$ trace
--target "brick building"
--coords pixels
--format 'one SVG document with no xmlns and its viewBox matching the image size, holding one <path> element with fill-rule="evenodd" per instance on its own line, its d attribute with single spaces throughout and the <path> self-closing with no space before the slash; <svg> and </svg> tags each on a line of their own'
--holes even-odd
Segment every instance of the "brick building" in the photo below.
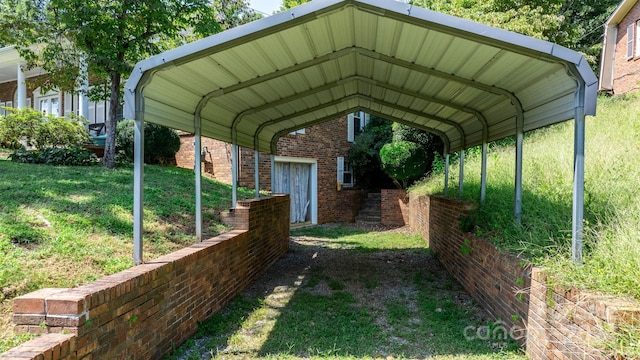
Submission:
<svg viewBox="0 0 640 360">
<path fill-rule="evenodd" d="M 616 94 L 621 94 L 640 89 L 640 0 L 623 0 L 605 24 L 603 49 L 600 73 L 600 91 Z"/>
<path fill-rule="evenodd" d="M 45 70 L 39 69 L 24 70 L 24 61 L 13 46 L 0 48 L 0 106 L 15 107 L 13 108 L 30 107 L 42 111 L 43 113 L 61 116 L 69 113 L 82 114 L 91 123 L 104 123 L 109 111 L 109 101 L 102 101 L 94 102 L 81 95 L 52 90 L 45 92 L 33 85 L 33 80 L 47 76 Z M 6 115 L 6 110 L 0 108 L 0 115 Z M 81 110 L 84 101 L 87 108 Z"/>
<path fill-rule="evenodd" d="M 275 193 L 290 193 L 292 201 L 292 222 L 325 223 L 335 221 L 354 221 L 363 194 L 355 188 L 356 178 L 351 167 L 345 160 L 354 138 L 365 127 L 369 115 L 359 112 L 331 120 L 291 133 L 280 138 L 277 144 L 278 155 L 275 159 L 276 186 Z M 220 181 L 227 183 L 232 181 L 231 166 L 232 148 L 230 144 L 202 137 L 203 157 L 203 168 L 206 173 Z M 255 187 L 254 162 L 254 149 L 239 148 L 238 186 Z M 194 164 L 193 134 L 182 134 L 182 148 L 176 155 L 177 166 L 193 169 Z M 259 187 L 264 190 L 272 191 L 270 154 L 259 153 Z M 295 208 L 296 199 L 300 199 L 298 205 L 301 209 L 296 219 Z"/>
</svg>

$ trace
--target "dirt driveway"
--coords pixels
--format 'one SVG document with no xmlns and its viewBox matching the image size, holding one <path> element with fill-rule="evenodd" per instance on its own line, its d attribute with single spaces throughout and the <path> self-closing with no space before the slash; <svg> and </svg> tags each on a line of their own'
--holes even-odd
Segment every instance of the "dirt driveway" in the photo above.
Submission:
<svg viewBox="0 0 640 360">
<path fill-rule="evenodd" d="M 253 358 L 298 359 L 304 358 L 359 359 L 365 358 L 505 359 L 524 358 L 514 343 L 469 337 L 492 322 L 456 281 L 449 275 L 425 246 L 402 249 L 370 249 L 339 237 L 328 238 L 296 234 L 295 230 L 291 238 L 290 251 L 269 269 L 240 296 L 210 320 L 201 325 L 198 335 L 169 357 L 173 359 L 249 359 Z M 407 228 L 368 227 L 366 231 L 375 230 L 391 236 L 412 236 Z M 353 232 L 366 237 L 359 225 L 325 225 L 343 227 L 345 233 Z"/>
</svg>

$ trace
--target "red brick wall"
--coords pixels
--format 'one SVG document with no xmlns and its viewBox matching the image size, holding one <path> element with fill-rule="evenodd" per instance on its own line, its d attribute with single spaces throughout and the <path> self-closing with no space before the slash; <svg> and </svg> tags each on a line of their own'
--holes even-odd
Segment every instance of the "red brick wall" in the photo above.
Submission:
<svg viewBox="0 0 640 360">
<path fill-rule="evenodd" d="M 10 101 L 14 102 L 12 107 L 16 107 L 17 105 L 14 100 L 15 94 L 17 90 L 17 81 L 9 81 L 11 82 L 0 83 L 0 102 L 5 102 Z M 31 103 L 26 105 L 30 107 L 34 107 L 34 99 L 33 92 L 36 88 L 34 86 L 29 84 L 29 80 L 33 80 L 45 77 L 47 75 L 42 75 L 27 79 L 27 91 L 26 96 L 31 99 Z M 61 114 L 64 114 L 64 94 L 61 94 L 61 100 L 60 107 Z"/>
<path fill-rule="evenodd" d="M 0 359 L 158 359 L 195 334 L 198 324 L 218 311 L 269 266 L 287 251 L 289 236 L 289 197 L 282 196 L 241 201 L 238 209 L 239 217 L 246 220 L 245 230 L 234 230 L 143 264 L 74 289 L 44 289 L 15 298 L 13 303 L 15 330 L 19 333 L 25 332 L 46 334 L 1 354 Z M 60 335 L 66 331 L 71 335 Z"/>
<path fill-rule="evenodd" d="M 595 360 L 612 358 L 611 354 L 606 354 L 594 346 L 602 342 L 606 328 L 613 328 L 620 324 L 634 324 L 640 326 L 640 304 L 631 301 L 599 296 L 551 285 L 543 271 L 518 257 L 500 252 L 490 243 L 460 229 L 460 220 L 475 208 L 475 204 L 433 196 L 409 196 L 409 222 L 413 230 L 421 234 L 442 264 L 464 287 L 477 302 L 495 319 L 502 321 L 496 325 L 512 330 L 516 338 L 523 334 L 527 336 L 516 340 L 526 345 L 528 357 L 534 360 L 550 359 L 567 360 Z"/>
<path fill-rule="evenodd" d="M 354 207 L 353 203 L 346 204 L 347 199 L 353 198 L 345 192 L 337 190 L 337 157 L 341 156 L 346 157 L 351 144 L 347 139 L 347 121 L 345 117 L 340 117 L 305 129 L 305 134 L 287 135 L 281 138 L 277 144 L 278 156 L 308 158 L 317 160 L 318 178 L 318 224 L 337 221 L 347 221 L 353 217 L 350 213 L 343 213 L 343 209 Z M 209 146 L 209 149 L 224 149 L 215 151 L 220 156 L 214 156 L 212 161 L 213 175 L 217 180 L 227 183 L 231 183 L 231 145 L 214 140 L 203 138 L 203 146 Z M 254 150 L 241 147 L 239 166 L 239 185 L 251 188 L 255 188 L 254 173 Z M 193 142 L 192 137 L 182 135 L 182 148 L 176 156 L 178 166 L 193 169 Z M 270 191 L 271 182 L 270 155 L 261 152 L 259 156 L 260 188 Z"/>
<path fill-rule="evenodd" d="M 528 321 L 527 354 L 533 359 L 582 360 L 601 360 L 614 358 L 623 360 L 623 356 L 617 357 L 613 354 L 595 347 L 599 344 L 604 343 L 607 337 L 606 328 L 612 329 L 622 324 L 640 326 L 640 305 L 633 301 L 591 294 L 573 289 L 567 289 L 553 285 L 541 268 L 532 268 Z"/>
<path fill-rule="evenodd" d="M 383 225 L 402 226 L 409 223 L 409 198 L 405 190 L 401 189 L 381 189 L 381 222 Z"/>
<path fill-rule="evenodd" d="M 627 59 L 627 27 L 640 19 L 640 2 L 637 2 L 618 26 L 614 64 L 613 85 L 615 94 L 620 94 L 635 90 L 640 88 L 640 55 L 630 60 Z M 640 34 L 636 34 L 637 38 Z"/>
<path fill-rule="evenodd" d="M 203 161 L 202 166 L 204 174 L 213 177 L 221 182 L 229 184 L 232 182 L 231 163 L 231 145 L 226 143 L 208 138 L 202 137 L 201 142 L 205 155 L 202 159 Z M 190 169 L 194 169 L 194 135 L 186 133 L 180 133 L 181 142 L 181 146 L 175 157 L 177 166 Z"/>
</svg>

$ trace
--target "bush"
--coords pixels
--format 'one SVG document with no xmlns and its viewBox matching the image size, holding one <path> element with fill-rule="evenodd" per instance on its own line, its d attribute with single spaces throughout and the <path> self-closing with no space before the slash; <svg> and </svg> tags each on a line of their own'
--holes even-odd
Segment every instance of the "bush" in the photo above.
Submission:
<svg viewBox="0 0 640 360">
<path fill-rule="evenodd" d="M 181 147 L 180 138 L 175 130 L 154 124 L 149 123 L 145 123 L 144 130 L 144 161 L 148 164 L 162 164 L 173 163 L 175 159 L 175 155 Z M 135 122 L 132 120 L 124 120 L 119 123 L 116 129 L 116 144 L 124 154 L 129 161 L 133 161 L 134 149 L 134 140 Z"/>
<path fill-rule="evenodd" d="M 98 160 L 94 153 L 80 146 L 75 145 L 67 148 L 47 148 L 40 150 L 36 150 L 30 151 L 23 148 L 20 148 L 13 153 L 9 158 L 13 161 L 23 163 L 45 164 L 54 165 L 79 166 L 87 166 L 97 164 Z"/>
<path fill-rule="evenodd" d="M 39 111 L 29 108 L 20 109 L 10 108 L 4 108 L 11 112 L 5 116 L 0 118 L 0 143 L 3 147 L 15 149 L 19 148 L 21 139 L 26 141 L 27 145 L 42 149 L 53 147 L 81 145 L 89 141 L 89 135 L 84 123 L 84 119 L 72 115 L 70 118 L 50 116 L 44 116 Z"/>
<path fill-rule="evenodd" d="M 423 147 L 419 144 L 413 142 L 403 141 L 396 141 L 398 142 L 389 143 L 383 146 L 380 151 L 380 157 L 383 171 L 391 177 L 398 188 L 406 189 L 409 182 L 419 178 L 425 173 L 427 166 L 427 154 Z"/>
<path fill-rule="evenodd" d="M 444 145 L 440 137 L 426 131 L 403 124 L 397 123 L 393 123 L 393 137 L 394 141 L 407 141 L 417 143 L 421 145 L 425 149 L 427 156 L 426 162 L 427 166 L 426 171 L 428 173 L 444 167 L 444 162 L 439 163 L 437 162 L 442 160 Z"/>
</svg>

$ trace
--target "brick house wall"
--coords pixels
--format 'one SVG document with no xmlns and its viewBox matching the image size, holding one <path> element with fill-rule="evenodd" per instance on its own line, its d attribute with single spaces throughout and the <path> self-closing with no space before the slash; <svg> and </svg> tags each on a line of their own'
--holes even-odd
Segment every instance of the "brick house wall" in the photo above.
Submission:
<svg viewBox="0 0 640 360">
<path fill-rule="evenodd" d="M 640 1 L 637 1 L 621 22 L 618 25 L 618 29 L 615 50 L 615 58 L 613 64 L 613 86 L 615 94 L 621 94 L 640 89 L 640 56 L 636 56 L 631 59 L 627 59 L 627 27 L 631 24 L 633 24 L 640 20 Z M 636 38 L 640 36 L 640 32 L 636 27 L 635 34 Z M 634 54 L 638 54 L 637 50 L 634 50 Z M 637 47 L 638 43 L 636 39 L 635 43 Z"/>
<path fill-rule="evenodd" d="M 15 298 L 13 304 L 15 329 L 17 333 L 34 333 L 43 335 L 1 354 L 0 359 L 159 359 L 195 334 L 198 324 L 222 309 L 224 305 L 249 284 L 265 269 L 287 252 L 289 243 L 289 198 L 286 194 L 273 197 L 240 201 L 233 217 L 242 230 L 235 230 L 190 246 L 146 263 L 73 289 L 43 289 Z"/>
<path fill-rule="evenodd" d="M 277 146 L 278 156 L 315 159 L 317 161 L 318 207 L 317 212 L 319 224 L 337 221 L 353 222 L 362 199 L 360 195 L 352 195 L 346 188 L 341 191 L 337 190 L 337 159 L 340 155 L 345 158 L 351 145 L 347 138 L 347 117 L 340 117 L 329 121 L 306 128 L 304 134 L 286 135 L 279 139 Z M 211 174 L 206 169 L 212 169 L 213 175 L 217 180 L 227 183 L 231 183 L 231 145 L 215 140 L 202 138 L 202 146 L 207 146 L 211 154 L 207 154 L 204 164 L 205 172 Z M 254 149 L 240 148 L 238 181 L 240 186 L 255 188 L 254 171 Z M 176 157 L 178 166 L 193 169 L 193 136 L 186 134 L 181 136 L 182 146 Z M 271 170 L 270 155 L 265 153 L 259 153 L 259 175 L 260 189 L 271 191 Z"/>
<path fill-rule="evenodd" d="M 0 83 L 0 102 L 5 102 L 9 101 L 13 102 L 16 94 L 17 88 L 17 81 L 10 81 L 8 82 Z M 34 108 L 34 101 L 35 101 L 33 92 L 36 88 L 29 84 L 29 80 L 41 79 L 48 75 L 40 75 L 40 76 L 32 78 L 27 79 L 27 86 L 26 97 L 31 101 L 27 105 Z M 64 113 L 64 92 L 61 96 L 61 101 L 60 105 L 61 113 Z M 17 104 L 13 103 L 14 108 Z"/>
</svg>

